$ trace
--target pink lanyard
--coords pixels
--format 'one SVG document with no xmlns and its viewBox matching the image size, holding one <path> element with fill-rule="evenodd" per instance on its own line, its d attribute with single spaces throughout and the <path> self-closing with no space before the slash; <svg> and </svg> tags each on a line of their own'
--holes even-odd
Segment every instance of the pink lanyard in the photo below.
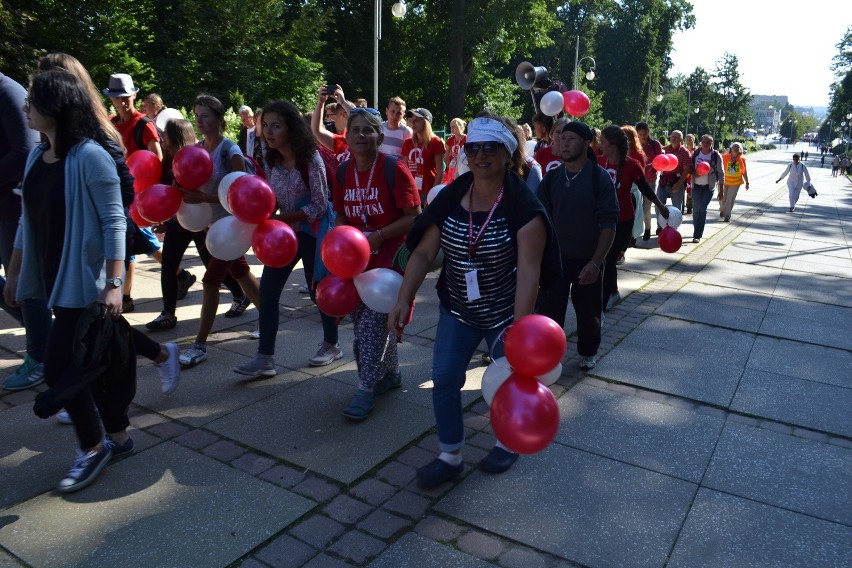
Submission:
<svg viewBox="0 0 852 568">
<path fill-rule="evenodd" d="M 353 161 L 355 183 L 356 185 L 356 194 L 359 198 L 360 206 L 360 211 L 362 222 L 365 228 L 367 227 L 367 220 L 365 199 L 367 191 L 369 191 L 372 181 L 377 161 L 378 155 L 377 153 L 372 164 L 368 178 L 366 188 L 361 189 L 357 166 Z"/>
<path fill-rule="evenodd" d="M 498 195 L 490 209 L 486 218 L 483 224 L 474 238 L 473 229 L 472 198 L 473 189 L 473 185 L 472 183 L 469 192 L 469 206 L 468 210 L 469 218 L 469 245 L 468 249 L 469 253 L 469 261 L 471 260 L 477 245 L 484 233 L 497 207 L 501 201 L 503 196 L 504 190 L 502 187 Z"/>
</svg>

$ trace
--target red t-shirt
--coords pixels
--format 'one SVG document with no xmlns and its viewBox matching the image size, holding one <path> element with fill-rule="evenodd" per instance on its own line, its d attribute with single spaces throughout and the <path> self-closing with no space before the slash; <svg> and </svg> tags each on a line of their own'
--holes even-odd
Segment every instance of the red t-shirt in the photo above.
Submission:
<svg viewBox="0 0 852 568">
<path fill-rule="evenodd" d="M 333 134 L 334 141 L 334 145 L 332 150 L 339 163 L 341 163 L 346 160 L 350 159 L 351 155 L 346 140 L 346 130 L 341 134 Z"/>
<path fill-rule="evenodd" d="M 333 207 L 338 214 L 346 217 L 347 223 L 365 232 L 371 232 L 387 226 L 403 216 L 402 209 L 419 206 L 421 201 L 411 173 L 403 160 L 396 160 L 397 169 L 394 182 L 394 195 L 391 196 L 385 171 L 385 155 L 379 152 L 369 189 L 367 185 L 370 174 L 369 169 L 358 172 L 358 185 L 355 179 L 355 159 L 351 160 L 345 171 L 345 187 L 341 187 L 337 176 L 334 177 L 333 198 Z M 386 240 L 372 259 L 368 268 L 390 267 L 395 254 L 406 238 L 402 236 L 397 238 Z M 363 191 L 364 195 L 357 189 L 359 185 Z M 366 214 L 362 218 L 362 210 Z"/>
<path fill-rule="evenodd" d="M 552 169 L 562 164 L 561 160 L 553 154 L 551 144 L 547 144 L 541 146 L 535 154 L 535 161 L 541 165 L 543 175 Z"/>
<path fill-rule="evenodd" d="M 402 143 L 401 156 L 407 160 L 408 167 L 415 180 L 416 186 L 424 197 L 434 185 L 437 173 L 436 158 L 443 160 L 445 150 L 443 141 L 438 136 L 434 136 L 425 146 L 415 146 L 413 138 L 407 139 Z"/>
<path fill-rule="evenodd" d="M 111 117 L 111 121 L 120 134 L 128 156 L 138 150 L 148 150 L 148 144 L 152 141 L 159 141 L 159 136 L 154 122 L 147 122 L 144 127 L 142 139 L 145 147 L 139 148 L 136 143 L 135 136 L 135 127 L 144 115 L 138 111 L 134 111 L 133 115 L 131 119 L 121 124 L 118 123 L 118 116 Z"/>
<path fill-rule="evenodd" d="M 616 181 L 618 166 L 610 165 L 606 157 L 600 156 L 598 160 L 599 165 L 607 171 L 616 187 L 617 200 L 620 208 L 618 220 L 620 222 L 633 220 L 635 212 L 631 195 L 631 189 L 633 184 L 644 178 L 644 169 L 638 161 L 632 158 L 628 157 L 622 169 L 620 180 Z"/>
</svg>

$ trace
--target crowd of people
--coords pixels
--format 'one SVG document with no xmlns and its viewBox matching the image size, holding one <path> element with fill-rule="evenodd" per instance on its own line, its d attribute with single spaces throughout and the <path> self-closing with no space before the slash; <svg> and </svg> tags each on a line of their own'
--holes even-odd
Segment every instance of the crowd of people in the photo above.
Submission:
<svg viewBox="0 0 852 568">
<path fill-rule="evenodd" d="M 305 292 L 313 298 L 326 272 L 319 250 L 324 237 L 335 226 L 348 225 L 364 233 L 373 253 L 368 268 L 390 268 L 403 274 L 402 288 L 389 315 L 360 304 L 351 314 L 359 382 L 342 415 L 355 422 L 368 419 L 378 396 L 402 385 L 397 344 L 414 315 L 414 297 L 440 253 L 444 254 L 437 284 L 440 312 L 432 365 L 433 403 L 441 454 L 417 472 L 420 482 L 431 487 L 462 473 L 460 450 L 464 443 L 461 396 L 467 365 L 483 339 L 494 357 L 502 353 L 501 335 L 519 316 L 544 313 L 563 327 L 569 298 L 576 314 L 579 363 L 586 371 L 596 366 L 603 313 L 620 301 L 617 268 L 634 239 L 650 240 L 652 204 L 667 219 L 666 201 L 695 215 L 693 242 L 699 243 L 714 190 L 718 188 L 721 216 L 729 222 L 739 186 L 748 184 L 745 158 L 738 143 L 722 156 L 706 134 L 694 149 L 694 139 L 674 130 L 666 147 L 651 137 L 648 123 L 594 129 L 581 122 L 536 114 L 530 127 L 484 110 L 469 122 L 454 117 L 447 142 L 434 133 L 432 112 L 392 96 L 385 107 L 386 120 L 363 100 L 348 101 L 340 85 L 322 86 L 312 112 L 304 113 L 289 101 L 273 101 L 260 108 L 240 107 L 241 127 L 237 142 L 225 138 L 225 106 L 213 96 L 201 94 L 192 102 L 194 125 L 151 92 L 136 109 L 137 88 L 128 74 L 114 73 L 100 93 L 78 60 L 62 53 L 44 56 L 27 89 L 0 74 L 0 105 L 5 133 L 0 143 L 0 258 L 5 269 L 3 307 L 25 327 L 27 341 L 24 363 L 3 385 L 8 390 L 22 390 L 45 382 L 49 388 L 36 397 L 34 413 L 45 418 L 56 414 L 74 427 L 80 444 L 73 465 L 57 488 L 68 493 L 89 485 L 110 460 L 133 452 L 126 413 L 136 391 L 135 358 L 137 354 L 155 361 L 164 395 L 177 389 L 181 369 L 203 364 L 223 286 L 230 292 L 231 306 L 223 317 L 239 317 L 253 303 L 259 312 L 257 355 L 235 365 L 234 372 L 249 377 L 274 377 L 280 294 L 298 262 L 304 264 Z M 230 215 L 218 197 L 220 182 L 230 173 L 255 172 L 266 179 L 276 198 L 275 218 L 292 226 L 299 244 L 294 260 L 281 268 L 265 266 L 258 282 L 244 256 L 231 260 L 217 258 L 205 246 L 205 230 L 190 230 L 173 218 L 149 229 L 137 226 L 129 210 L 135 191 L 126 160 L 143 149 L 162 160 L 162 183 L 179 188 L 185 204 L 208 203 L 215 221 Z M 180 265 L 192 241 L 204 266 L 197 337 L 182 353 L 174 343 L 159 344 L 148 335 L 177 326 L 176 306 L 197 279 Z M 140 332 L 120 317 L 134 308 L 131 292 L 135 254 L 147 254 L 161 264 L 162 312 Z M 192 144 L 207 151 L 214 167 L 210 179 L 195 192 L 179 187 L 171 166 L 177 151 Z M 344 356 L 336 317 L 321 313 L 322 341 L 307 365 L 326 366 Z M 498 473 L 509 469 L 519 456 L 498 442 L 479 465 L 483 470 Z M 652 162 L 661 152 L 677 155 L 678 167 L 660 175 Z M 109 98 L 116 113 L 109 117 L 101 93 Z M 789 171 L 791 181 L 804 174 L 794 166 Z M 710 165 L 709 173 L 697 173 L 702 162 Z"/>
</svg>

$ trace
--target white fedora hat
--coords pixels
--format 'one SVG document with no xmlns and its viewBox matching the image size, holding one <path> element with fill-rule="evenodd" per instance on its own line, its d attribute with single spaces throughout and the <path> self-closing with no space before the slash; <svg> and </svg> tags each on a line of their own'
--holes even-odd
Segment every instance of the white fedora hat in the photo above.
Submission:
<svg viewBox="0 0 852 568">
<path fill-rule="evenodd" d="M 103 93 L 110 97 L 116 97 L 129 96 L 139 92 L 139 88 L 134 87 L 133 80 L 129 74 L 117 73 L 110 76 L 107 89 L 103 89 Z"/>
</svg>

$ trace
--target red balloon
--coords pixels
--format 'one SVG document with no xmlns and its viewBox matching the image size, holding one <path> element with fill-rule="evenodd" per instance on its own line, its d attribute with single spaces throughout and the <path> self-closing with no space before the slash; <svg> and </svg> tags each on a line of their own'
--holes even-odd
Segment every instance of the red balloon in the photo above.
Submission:
<svg viewBox="0 0 852 568">
<path fill-rule="evenodd" d="M 546 448 L 554 440 L 559 428 L 559 410 L 554 394 L 537 379 L 513 372 L 505 382 L 499 387 L 494 396 L 490 411 L 491 424 L 497 439 L 509 449 L 520 454 L 534 454 Z"/>
<path fill-rule="evenodd" d="M 328 232 L 321 244 L 321 259 L 331 273 L 342 278 L 351 279 L 363 272 L 368 265 L 371 255 L 369 242 L 362 232 L 354 227 L 346 225 L 341 225 Z"/>
<path fill-rule="evenodd" d="M 160 161 L 154 153 L 147 150 L 138 150 L 128 156 L 126 163 L 131 174 L 134 178 L 134 189 L 137 194 L 152 185 L 160 182 L 162 174 L 162 165 Z"/>
<path fill-rule="evenodd" d="M 673 171 L 677 169 L 679 165 L 679 160 L 677 156 L 673 154 L 665 154 L 666 158 L 669 162 L 668 167 L 665 171 Z"/>
<path fill-rule="evenodd" d="M 668 171 L 669 165 L 669 161 L 666 154 L 659 154 L 652 159 L 652 164 L 655 169 L 659 171 Z"/>
<path fill-rule="evenodd" d="M 278 268 L 283 267 L 291 263 L 297 254 L 298 242 L 294 231 L 289 225 L 279 220 L 267 220 L 257 226 L 252 235 L 251 245 L 258 260 L 266 266 Z"/>
<path fill-rule="evenodd" d="M 520 374 L 534 377 L 543 375 L 552 370 L 561 360 L 567 348 L 567 341 L 563 329 L 552 319 L 543 315 L 533 314 L 522 317 L 510 326 L 505 336 L 504 343 L 505 355 L 511 367 Z"/>
<path fill-rule="evenodd" d="M 698 176 L 702 176 L 706 175 L 710 173 L 711 167 L 709 163 L 705 162 L 699 162 L 696 167 L 696 173 Z"/>
<path fill-rule="evenodd" d="M 590 110 L 590 102 L 589 98 L 584 92 L 577 90 L 571 90 L 562 93 L 564 101 L 564 105 L 563 107 L 569 115 L 577 117 L 585 115 Z"/>
<path fill-rule="evenodd" d="M 211 177 L 213 170 L 213 164 L 210 156 L 206 150 L 201 146 L 186 146 L 177 151 L 173 159 L 172 166 L 175 179 L 180 186 L 189 190 L 193 190 L 197 189 L 206 183 Z"/>
<path fill-rule="evenodd" d="M 138 214 L 152 223 L 161 223 L 175 216 L 182 203 L 182 193 L 176 188 L 162 184 L 154 184 L 137 195 L 134 204 L 137 206 Z"/>
<path fill-rule="evenodd" d="M 316 303 L 319 309 L 325 314 L 334 317 L 344 317 L 356 309 L 361 302 L 361 300 L 353 281 L 350 279 L 343 279 L 332 274 L 323 278 L 319 283 L 316 290 Z"/>
<path fill-rule="evenodd" d="M 255 175 L 243 175 L 232 182 L 227 194 L 228 204 L 234 216 L 242 222 L 250 224 L 259 224 L 268 219 L 276 208 L 276 200 L 275 195 L 271 187 L 262 177 Z"/>
<path fill-rule="evenodd" d="M 129 207 L 130 216 L 134 223 L 140 228 L 145 227 L 149 227 L 153 224 L 139 214 L 137 207 L 137 203 L 135 200 Z"/>
<path fill-rule="evenodd" d="M 661 250 L 668 253 L 673 253 L 679 250 L 682 244 L 682 236 L 676 229 L 670 226 L 665 226 L 658 237 L 658 243 Z"/>
</svg>

